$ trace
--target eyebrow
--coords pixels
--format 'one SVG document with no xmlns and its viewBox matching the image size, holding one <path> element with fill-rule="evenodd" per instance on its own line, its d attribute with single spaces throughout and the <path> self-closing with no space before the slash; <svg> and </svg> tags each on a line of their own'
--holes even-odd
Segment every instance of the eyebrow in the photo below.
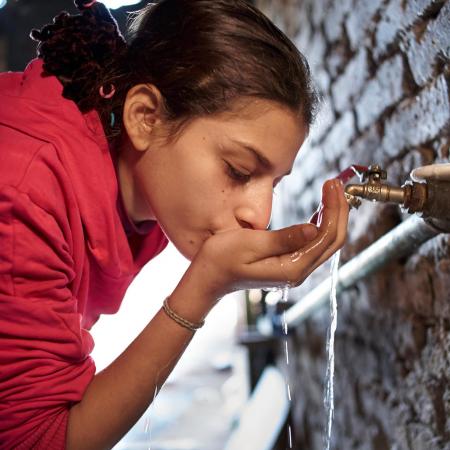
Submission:
<svg viewBox="0 0 450 450">
<path fill-rule="evenodd" d="M 232 141 L 248 151 L 253 154 L 254 157 L 258 160 L 260 164 L 268 170 L 270 171 L 274 171 L 274 167 L 272 163 L 258 150 L 247 144 L 247 143 L 232 139 Z M 283 176 L 287 176 L 287 175 L 291 174 L 291 170 L 287 171 Z"/>
</svg>

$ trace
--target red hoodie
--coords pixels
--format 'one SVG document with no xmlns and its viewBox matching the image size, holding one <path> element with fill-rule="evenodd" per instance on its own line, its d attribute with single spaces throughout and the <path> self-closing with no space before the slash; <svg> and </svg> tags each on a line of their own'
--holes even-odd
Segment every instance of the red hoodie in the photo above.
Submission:
<svg viewBox="0 0 450 450">
<path fill-rule="evenodd" d="M 128 286 L 146 262 L 162 251 L 167 244 L 167 239 L 156 222 L 147 222 L 139 232 L 124 214 L 113 159 L 97 113 L 81 114 L 74 102 L 62 98 L 62 86 L 56 77 L 42 77 L 42 60 L 36 59 L 21 73 L 0 73 L 0 449 L 64 449 L 69 407 L 81 400 L 95 373 L 95 363 L 89 355 L 95 346 L 89 330 L 102 314 L 117 313 Z"/>
</svg>

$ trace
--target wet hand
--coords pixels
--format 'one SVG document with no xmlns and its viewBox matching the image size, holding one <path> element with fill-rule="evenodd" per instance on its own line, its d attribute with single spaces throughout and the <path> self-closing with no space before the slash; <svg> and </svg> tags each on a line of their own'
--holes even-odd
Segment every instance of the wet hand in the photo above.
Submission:
<svg viewBox="0 0 450 450">
<path fill-rule="evenodd" d="M 344 245 L 346 237 L 349 208 L 344 196 L 343 184 L 338 180 L 329 180 L 323 185 L 322 200 L 323 206 L 318 228 L 312 224 L 300 224 L 274 231 L 242 229 L 218 233 L 207 240 L 192 263 L 193 272 L 197 272 L 206 288 L 210 290 L 212 296 L 219 297 L 237 290 L 272 286 L 281 287 L 287 285 L 298 286 L 318 267 Z"/>
</svg>

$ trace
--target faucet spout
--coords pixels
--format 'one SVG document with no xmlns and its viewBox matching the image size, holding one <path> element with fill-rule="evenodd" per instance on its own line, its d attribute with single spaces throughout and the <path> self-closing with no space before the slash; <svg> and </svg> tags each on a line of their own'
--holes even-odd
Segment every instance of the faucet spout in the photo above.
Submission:
<svg viewBox="0 0 450 450">
<path fill-rule="evenodd" d="M 349 195 L 373 201 L 384 202 L 390 202 L 400 204 L 404 204 L 407 196 L 407 189 L 404 187 L 397 187 L 386 184 L 378 183 L 373 183 L 367 182 L 369 183 L 358 185 L 360 184 L 350 184 L 345 187 L 345 192 Z"/>
<path fill-rule="evenodd" d="M 434 226 L 442 230 L 446 230 L 450 229 L 450 179 L 441 179 L 437 177 L 431 177 L 426 179 L 422 182 L 408 180 L 400 187 L 390 185 L 381 181 L 387 178 L 386 172 L 377 165 L 371 165 L 363 174 L 363 184 L 350 184 L 345 187 L 345 193 L 348 204 L 352 207 L 357 208 L 361 203 L 360 199 L 365 199 L 376 202 L 385 202 L 399 204 L 403 210 L 411 214 L 417 213 L 422 217 L 432 222 Z"/>
<path fill-rule="evenodd" d="M 387 178 L 387 173 L 378 165 L 371 165 L 363 175 L 363 181 L 368 181 L 364 184 L 349 184 L 344 188 L 348 198 L 352 199 L 356 198 L 360 198 L 372 201 L 385 202 L 389 202 L 403 205 L 410 194 L 408 186 L 397 187 L 384 183 L 381 181 Z"/>
<path fill-rule="evenodd" d="M 371 165 L 363 175 L 363 180 L 367 183 L 359 184 L 350 184 L 345 187 L 345 191 L 348 203 L 352 206 L 358 206 L 359 199 L 364 199 L 376 202 L 394 203 L 400 205 L 410 213 L 422 211 L 427 200 L 427 187 L 425 183 L 407 182 L 401 187 L 394 186 L 381 182 L 387 178 L 387 172 L 378 165 Z"/>
</svg>

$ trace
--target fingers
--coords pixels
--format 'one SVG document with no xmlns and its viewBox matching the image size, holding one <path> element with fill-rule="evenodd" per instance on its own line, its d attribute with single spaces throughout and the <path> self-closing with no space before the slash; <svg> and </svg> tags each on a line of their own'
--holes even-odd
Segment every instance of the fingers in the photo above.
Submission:
<svg viewBox="0 0 450 450">
<path fill-rule="evenodd" d="M 270 231 L 252 231 L 252 239 L 256 238 L 257 251 L 250 260 L 253 262 L 275 256 L 285 255 L 298 249 L 302 248 L 317 237 L 319 230 L 314 224 L 298 224 L 278 230 Z"/>
<path fill-rule="evenodd" d="M 258 279 L 271 279 L 275 284 L 277 280 L 284 283 L 288 282 L 293 285 L 298 285 L 316 268 L 324 262 L 345 243 L 348 215 L 348 205 L 345 199 L 342 184 L 339 180 L 330 180 L 325 183 L 323 190 L 323 201 L 322 218 L 317 237 L 301 246 L 296 247 L 295 251 L 265 259 L 262 264 L 252 264 L 249 268 Z M 285 245 L 289 247 L 289 242 Z"/>
<path fill-rule="evenodd" d="M 336 224 L 337 224 L 336 235 L 334 242 L 330 245 L 318 259 L 311 268 L 307 275 L 307 276 L 314 270 L 326 261 L 338 250 L 344 245 L 346 239 L 347 233 L 347 229 L 349 210 L 348 204 L 345 199 L 343 187 L 341 183 L 339 183 L 336 191 L 337 195 L 338 207 L 339 215 Z"/>
<path fill-rule="evenodd" d="M 285 256 L 286 263 L 290 259 L 292 263 L 283 266 L 286 273 L 290 278 L 291 284 L 300 284 L 308 275 L 325 261 L 343 245 L 343 237 L 345 240 L 345 230 L 347 223 L 346 215 L 347 205 L 341 202 L 341 197 L 344 197 L 341 183 L 337 180 L 330 180 L 325 183 L 323 190 L 323 197 L 322 202 L 323 206 L 321 222 L 317 238 L 299 251 L 294 253 L 287 258 Z"/>
</svg>

